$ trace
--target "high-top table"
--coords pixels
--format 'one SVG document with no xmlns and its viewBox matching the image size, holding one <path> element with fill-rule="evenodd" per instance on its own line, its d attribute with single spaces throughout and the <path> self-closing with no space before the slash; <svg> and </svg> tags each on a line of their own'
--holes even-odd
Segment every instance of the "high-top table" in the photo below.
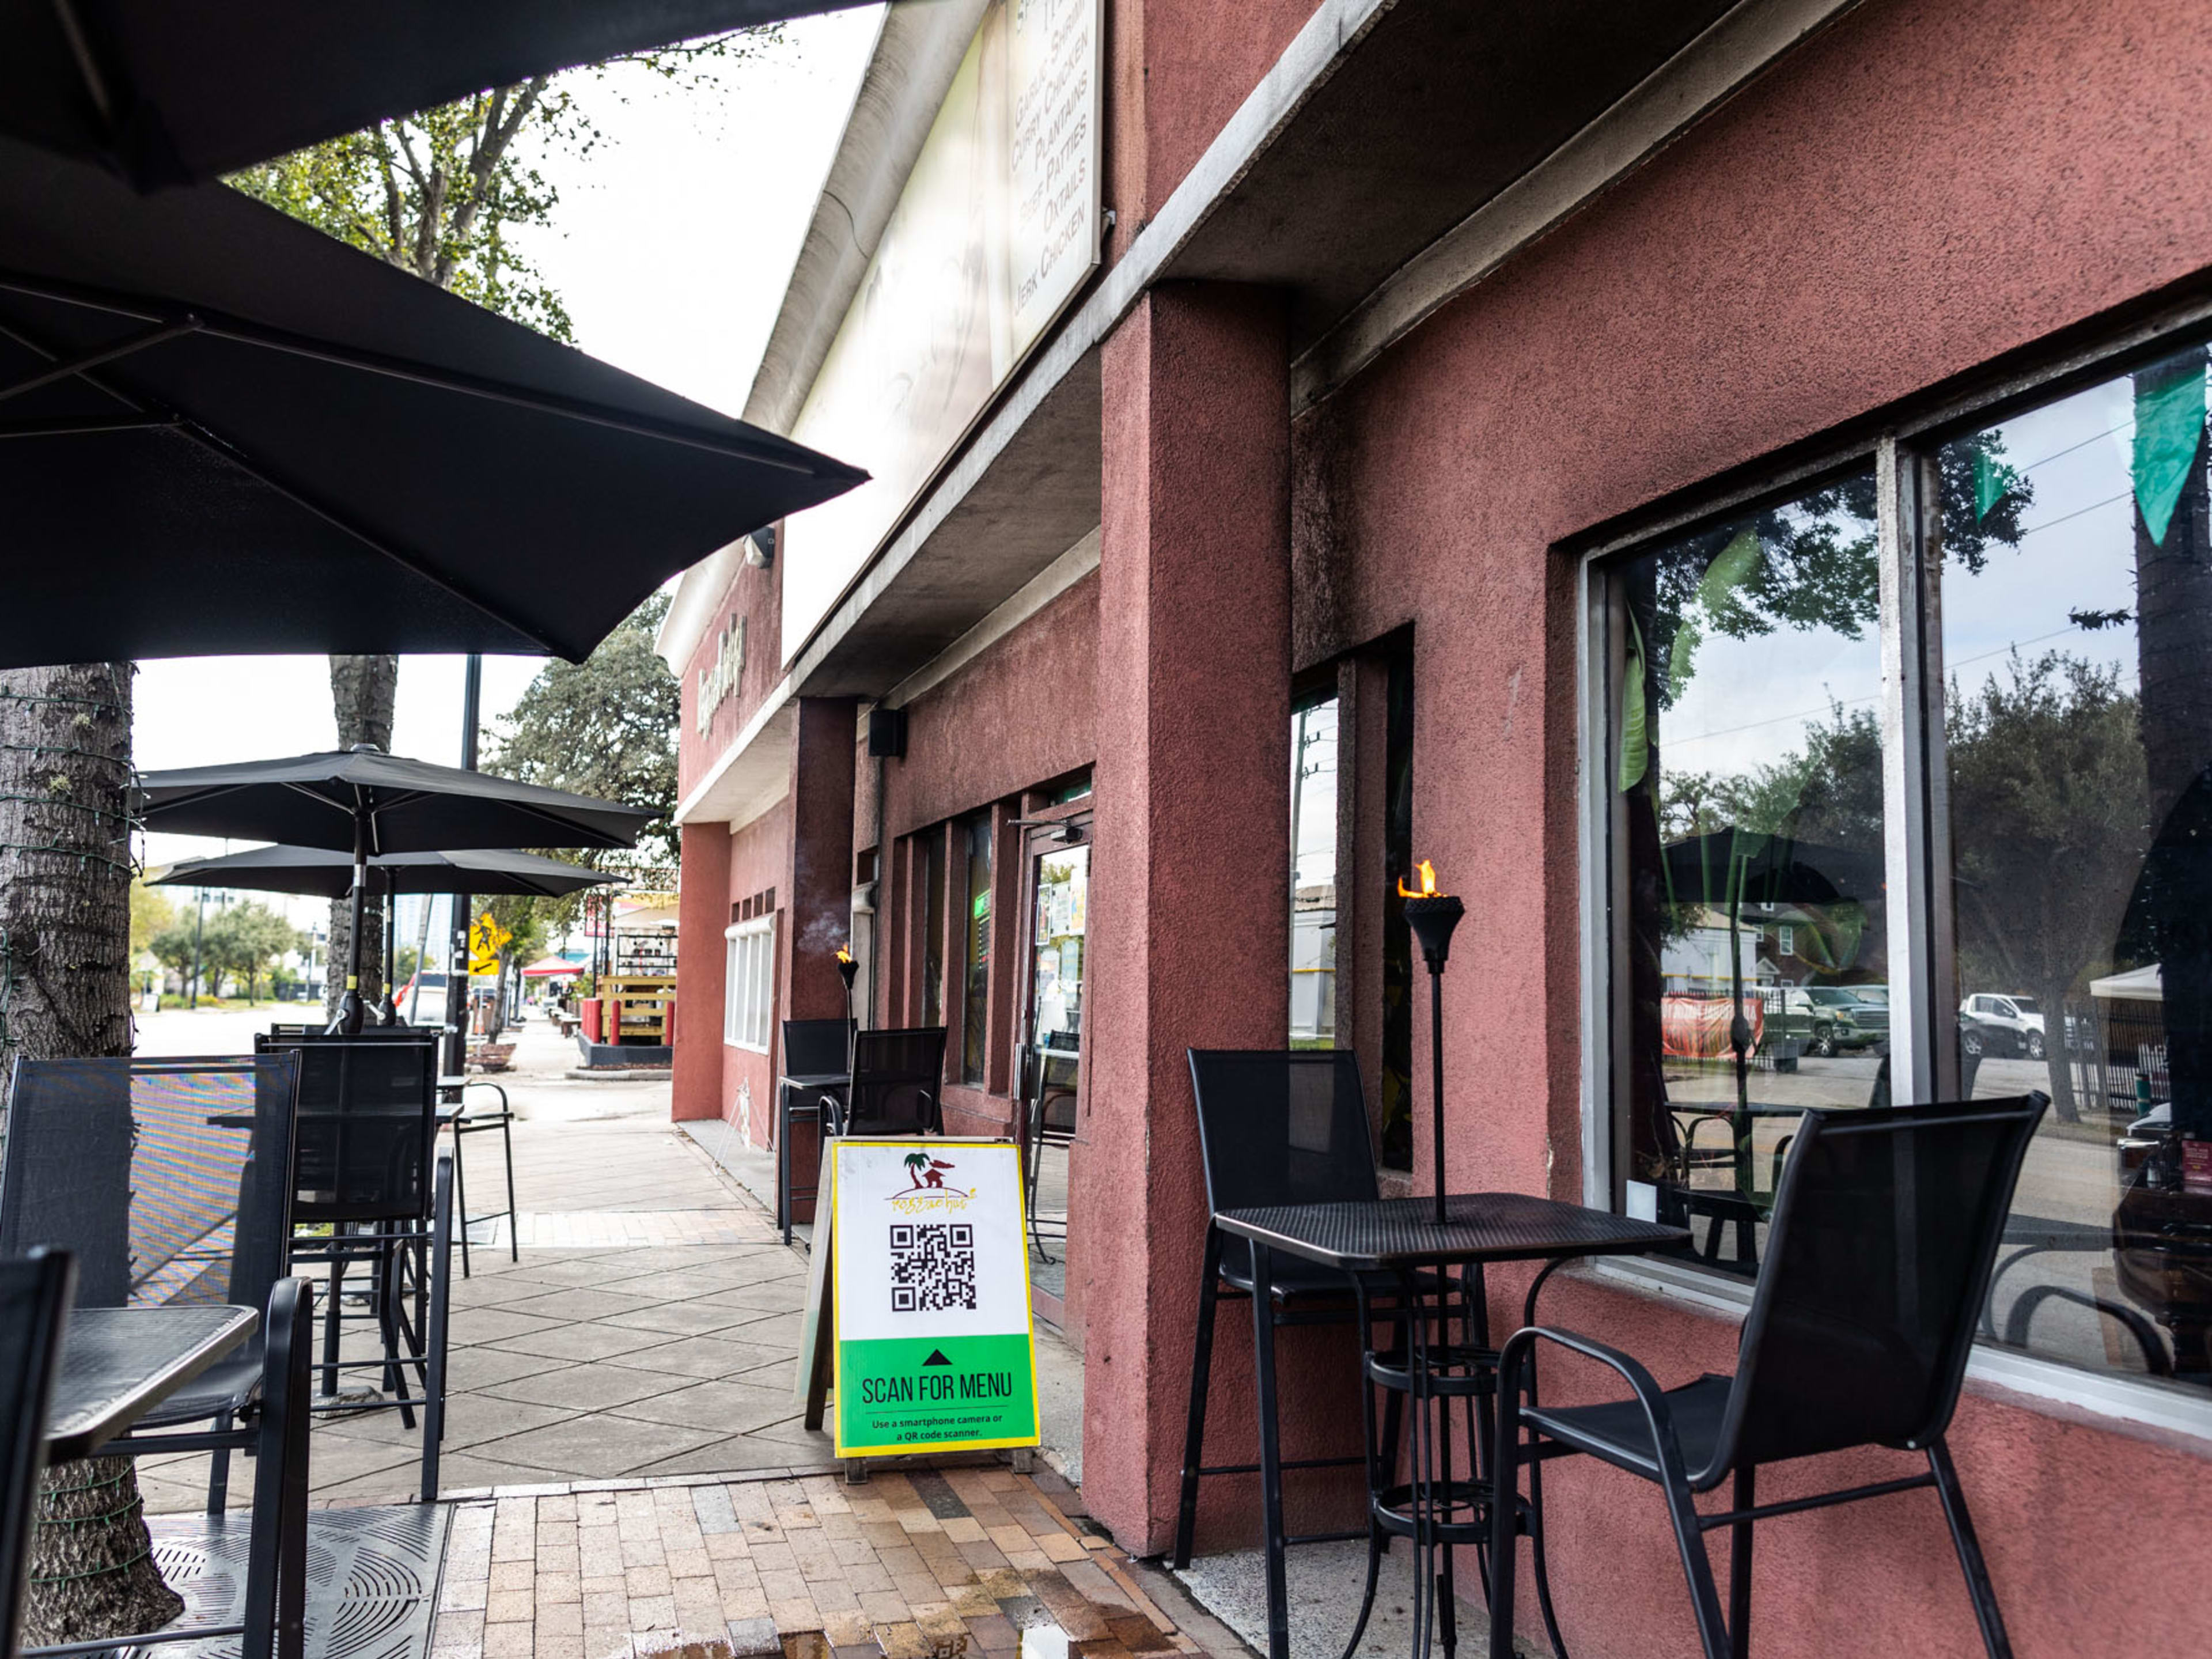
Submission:
<svg viewBox="0 0 2212 1659">
<path fill-rule="evenodd" d="M 1539 1261 L 1549 1264 L 1528 1293 L 1529 1318 L 1542 1278 L 1569 1260 L 1608 1255 L 1635 1255 L 1687 1242 L 1686 1231 L 1519 1193 L 1448 1195 L 1444 1224 L 1435 1223 L 1433 1197 L 1258 1207 L 1224 1212 L 1215 1218 L 1224 1232 L 1246 1240 L 1250 1246 L 1268 1609 L 1268 1659 L 1289 1659 L 1289 1641 L 1279 1437 L 1276 1408 L 1274 1323 L 1269 1314 L 1273 1256 L 1278 1250 L 1352 1273 L 1389 1273 L 1411 1287 L 1420 1275 L 1506 1262 Z M 1473 1448 L 1479 1477 L 1490 1448 Z"/>
<path fill-rule="evenodd" d="M 50 1464 L 88 1456 L 246 1340 L 258 1322 L 254 1310 L 245 1307 L 192 1306 L 74 1310 L 67 1321 L 45 1437 Z"/>
</svg>

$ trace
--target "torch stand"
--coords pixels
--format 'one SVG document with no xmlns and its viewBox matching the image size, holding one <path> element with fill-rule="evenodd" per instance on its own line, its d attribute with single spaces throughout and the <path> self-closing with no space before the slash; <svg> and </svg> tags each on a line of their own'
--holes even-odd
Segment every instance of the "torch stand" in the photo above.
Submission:
<svg viewBox="0 0 2212 1659">
<path fill-rule="evenodd" d="M 1426 895 L 1406 897 L 1403 907 L 1406 918 L 1419 945 L 1431 980 L 1432 1121 L 1435 1189 L 1435 1221 L 1439 1227 L 1445 1224 L 1446 1185 L 1444 1152 L 1443 1071 L 1443 1041 L 1442 1034 L 1442 983 L 1451 935 L 1466 910 L 1462 900 L 1452 895 Z"/>
</svg>

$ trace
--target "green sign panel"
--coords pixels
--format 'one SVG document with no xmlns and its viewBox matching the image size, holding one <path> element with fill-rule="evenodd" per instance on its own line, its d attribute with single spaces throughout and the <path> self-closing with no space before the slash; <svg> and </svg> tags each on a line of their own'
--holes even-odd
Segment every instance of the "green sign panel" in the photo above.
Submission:
<svg viewBox="0 0 2212 1659">
<path fill-rule="evenodd" d="M 1018 1154 L 1010 1142 L 927 1139 L 836 1141 L 831 1255 L 835 1297 L 835 1437 L 840 1457 L 1036 1445 L 1040 1439 Z"/>
</svg>

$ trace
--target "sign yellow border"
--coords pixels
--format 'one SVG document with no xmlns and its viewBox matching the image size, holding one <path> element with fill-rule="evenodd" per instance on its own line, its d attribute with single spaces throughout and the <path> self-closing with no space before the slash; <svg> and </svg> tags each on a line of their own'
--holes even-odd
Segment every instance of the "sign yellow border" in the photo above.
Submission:
<svg viewBox="0 0 2212 1659">
<path fill-rule="evenodd" d="M 940 1139 L 933 1136 L 866 1139 L 833 1138 L 830 1143 L 832 1160 L 841 1158 L 843 1148 L 894 1147 L 920 1143 L 933 1146 L 1010 1147 L 1016 1154 L 1018 1237 L 1021 1243 L 1023 1304 L 1028 1341 L 1035 1434 L 1028 1437 L 952 1440 L 848 1450 L 842 1440 L 842 1415 L 838 1407 L 842 1396 L 842 1309 L 837 1291 L 836 1255 L 842 1182 L 833 1179 L 828 1243 L 832 1253 L 828 1276 L 832 1316 L 832 1392 L 830 1411 L 836 1457 L 904 1456 L 961 1450 L 1018 1449 L 1042 1445 L 1042 1400 L 1037 1380 L 1036 1317 L 1028 1254 L 1029 1221 L 1018 1143 L 1010 1138 Z"/>
</svg>

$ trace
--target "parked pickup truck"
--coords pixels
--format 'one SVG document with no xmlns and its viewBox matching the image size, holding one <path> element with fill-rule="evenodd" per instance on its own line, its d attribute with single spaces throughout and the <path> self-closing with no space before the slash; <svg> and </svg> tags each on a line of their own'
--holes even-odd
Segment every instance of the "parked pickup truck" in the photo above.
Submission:
<svg viewBox="0 0 2212 1659">
<path fill-rule="evenodd" d="M 1847 987 L 1765 986 L 1759 991 L 1765 1007 L 1765 1028 L 1769 1040 L 1793 1040 L 1802 1043 L 1806 1052 L 1823 1058 L 1886 1042 L 1889 1035 L 1888 1006 L 1860 999 Z"/>
</svg>

